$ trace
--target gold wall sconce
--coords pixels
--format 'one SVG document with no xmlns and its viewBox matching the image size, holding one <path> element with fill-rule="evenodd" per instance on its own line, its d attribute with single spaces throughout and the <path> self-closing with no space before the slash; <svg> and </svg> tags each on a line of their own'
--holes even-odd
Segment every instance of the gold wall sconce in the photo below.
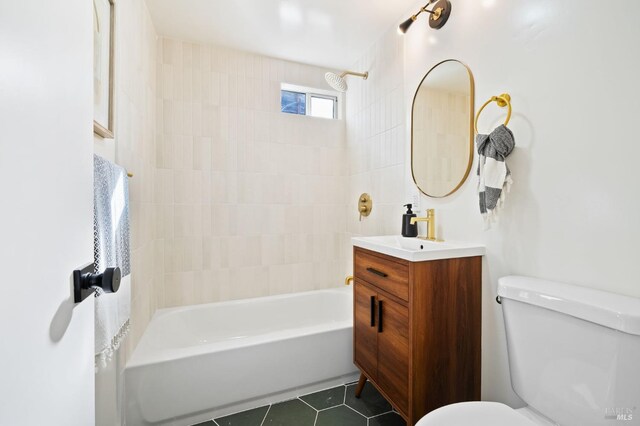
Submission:
<svg viewBox="0 0 640 426">
<path fill-rule="evenodd" d="M 360 219 L 359 220 L 361 221 L 363 216 L 366 217 L 371 213 L 372 207 L 372 200 L 369 194 L 365 193 L 364 193 L 360 195 L 358 202 L 358 210 L 360 215 Z"/>
<path fill-rule="evenodd" d="M 421 8 L 418 12 L 399 25 L 398 29 L 398 33 L 402 35 L 406 33 L 409 28 L 421 13 L 424 12 L 430 14 L 429 21 L 429 26 L 434 29 L 439 29 L 445 25 L 451 13 L 451 4 L 449 0 L 431 0 L 426 5 Z"/>
</svg>

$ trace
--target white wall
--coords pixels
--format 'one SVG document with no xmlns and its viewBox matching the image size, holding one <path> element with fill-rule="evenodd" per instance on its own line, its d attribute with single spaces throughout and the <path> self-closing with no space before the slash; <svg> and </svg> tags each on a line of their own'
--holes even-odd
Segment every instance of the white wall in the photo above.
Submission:
<svg viewBox="0 0 640 426">
<path fill-rule="evenodd" d="M 353 67 L 371 71 L 370 81 L 351 85 L 347 101 L 347 138 L 351 168 L 349 203 L 362 191 L 371 191 L 375 203 L 372 215 L 360 225 L 357 221 L 354 204 L 349 206 L 348 230 L 353 234 L 400 233 L 402 205 L 416 192 L 409 171 L 409 116 L 413 94 L 421 78 L 436 62 L 454 57 L 470 66 L 476 82 L 476 109 L 493 94 L 511 93 L 514 111 L 509 127 L 514 131 L 517 147 L 508 160 L 515 182 L 497 226 L 485 232 L 477 208 L 476 179 L 473 175 L 456 195 L 439 200 L 422 197 L 420 208 L 436 207 L 439 234 L 447 240 L 475 240 L 487 244 L 483 290 L 483 399 L 521 404 L 510 388 L 503 325 L 499 306 L 493 301 L 498 278 L 508 274 L 531 275 L 640 297 L 638 250 L 633 246 L 640 238 L 640 223 L 636 218 L 640 203 L 640 183 L 636 172 L 640 146 L 636 140 L 640 93 L 636 75 L 640 62 L 640 51 L 634 43 L 640 36 L 637 20 L 640 4 L 629 2 L 607 9 L 604 17 L 601 3 L 593 1 L 454 0 L 450 20 L 440 31 L 430 30 L 422 15 L 403 38 L 392 27 Z M 505 113 L 493 105 L 481 116 L 481 130 L 499 124 Z M 403 88 L 402 103 L 396 106 L 395 95 L 398 86 Z M 407 17 L 425 3 L 417 2 Z M 402 123 L 397 123 L 395 113 L 402 113 Z"/>
<path fill-rule="evenodd" d="M 339 286 L 342 280 L 344 224 L 344 184 L 345 177 L 344 122 L 280 113 L 280 86 L 283 82 L 315 88 L 326 88 L 323 69 L 214 46 L 163 39 L 158 54 L 158 114 L 157 183 L 156 200 L 161 206 L 158 222 L 163 239 L 164 265 L 164 283 L 157 281 L 158 307 L 193 304 Z"/>
<path fill-rule="evenodd" d="M 53 424 L 86 426 L 94 422 L 93 303 L 92 297 L 77 306 L 72 303 L 71 271 L 93 261 L 92 159 L 92 2 L 81 0 L 54 2 L 25 0 L 17 2 L 0 1 L 0 258 L 0 335 L 2 339 L 0 354 L 0 425 L 30 425 Z"/>
</svg>

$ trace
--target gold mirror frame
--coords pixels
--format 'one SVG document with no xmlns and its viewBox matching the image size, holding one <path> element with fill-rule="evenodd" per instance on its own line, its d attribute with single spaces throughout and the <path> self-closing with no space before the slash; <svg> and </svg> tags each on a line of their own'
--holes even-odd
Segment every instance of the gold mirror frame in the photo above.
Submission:
<svg viewBox="0 0 640 426">
<path fill-rule="evenodd" d="M 470 173 L 474 155 L 474 120 L 475 114 L 474 110 L 475 94 L 475 88 L 473 75 L 469 67 L 464 63 L 455 59 L 448 59 L 440 62 L 435 65 L 427 72 L 418 85 L 412 101 L 411 116 L 411 173 L 414 183 L 421 193 L 432 198 L 444 198 L 456 192 L 466 181 Z M 462 65 L 466 70 L 468 74 L 470 87 L 469 104 L 469 158 L 466 170 L 460 181 L 453 190 L 446 194 L 437 196 L 429 194 L 418 185 L 415 175 L 413 163 L 414 153 L 414 111 L 416 99 L 419 91 L 423 83 L 427 78 L 431 72 L 439 66 L 448 62 L 456 62 Z"/>
</svg>

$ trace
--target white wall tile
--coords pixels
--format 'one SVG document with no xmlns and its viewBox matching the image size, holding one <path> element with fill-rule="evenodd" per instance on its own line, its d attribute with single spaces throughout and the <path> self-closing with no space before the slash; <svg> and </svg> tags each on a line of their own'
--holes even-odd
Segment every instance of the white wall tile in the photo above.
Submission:
<svg viewBox="0 0 640 426">
<path fill-rule="evenodd" d="M 155 210 L 157 221 L 151 232 L 163 238 L 163 290 L 158 306 L 171 306 L 323 288 L 342 281 L 345 261 L 340 258 L 342 241 L 347 230 L 346 209 L 347 166 L 344 122 L 288 115 L 279 111 L 280 82 L 313 85 L 322 84 L 323 69 L 208 45 L 162 40 L 157 69 L 161 85 L 156 109 L 161 115 L 155 158 L 156 173 L 153 201 L 160 204 Z"/>
</svg>

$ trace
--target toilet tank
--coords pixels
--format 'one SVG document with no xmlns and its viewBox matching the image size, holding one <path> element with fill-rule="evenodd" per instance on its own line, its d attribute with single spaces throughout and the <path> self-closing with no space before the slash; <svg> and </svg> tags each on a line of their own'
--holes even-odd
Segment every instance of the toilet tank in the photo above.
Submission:
<svg viewBox="0 0 640 426">
<path fill-rule="evenodd" d="M 640 425 L 640 299 L 567 284 L 520 276 L 510 276 L 499 279 L 498 294 L 501 299 L 505 325 L 512 387 L 519 397 L 535 410 L 562 426 L 621 425 Z"/>
</svg>

